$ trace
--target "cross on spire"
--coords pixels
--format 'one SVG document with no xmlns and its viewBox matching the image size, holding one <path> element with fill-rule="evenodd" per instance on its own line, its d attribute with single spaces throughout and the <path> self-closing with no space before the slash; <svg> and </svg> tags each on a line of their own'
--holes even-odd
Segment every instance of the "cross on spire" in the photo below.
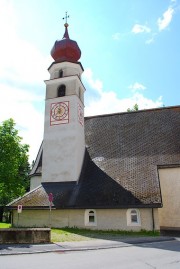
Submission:
<svg viewBox="0 0 180 269">
<path fill-rule="evenodd" d="M 66 10 L 65 17 L 61 18 L 66 21 L 65 22 L 67 25 L 67 19 L 71 16 L 67 15 L 67 11 Z"/>
<path fill-rule="evenodd" d="M 69 38 L 68 30 L 67 29 L 69 25 L 68 26 L 67 20 L 69 17 L 69 15 L 67 15 L 67 11 L 66 11 L 65 15 L 66 16 L 61 19 L 65 20 L 65 25 L 64 23 L 65 28 L 65 32 L 63 38 L 64 38 L 68 39 L 66 38 L 70 39 Z"/>
</svg>

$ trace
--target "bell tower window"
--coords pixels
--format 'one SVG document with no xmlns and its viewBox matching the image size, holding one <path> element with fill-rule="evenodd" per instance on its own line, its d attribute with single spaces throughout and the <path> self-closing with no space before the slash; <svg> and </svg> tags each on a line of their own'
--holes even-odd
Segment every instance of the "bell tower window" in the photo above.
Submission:
<svg viewBox="0 0 180 269">
<path fill-rule="evenodd" d="M 59 78 L 62 78 L 63 76 L 63 70 L 60 70 L 59 73 Z"/>
<path fill-rule="evenodd" d="M 58 89 L 57 95 L 58 97 L 62 97 L 65 96 L 66 92 L 66 86 L 64 85 L 60 85 Z"/>
</svg>

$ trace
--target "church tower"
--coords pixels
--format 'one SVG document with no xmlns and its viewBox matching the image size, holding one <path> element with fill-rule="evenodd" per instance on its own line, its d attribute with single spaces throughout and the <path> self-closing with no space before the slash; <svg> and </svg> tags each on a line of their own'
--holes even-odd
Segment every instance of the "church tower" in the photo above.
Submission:
<svg viewBox="0 0 180 269">
<path fill-rule="evenodd" d="M 42 182 L 60 182 L 77 181 L 80 175 L 84 156 L 85 148 L 84 125 L 84 95 L 85 89 L 81 81 L 81 76 L 83 69 L 81 63 L 77 61 L 80 59 L 81 53 L 77 43 L 69 38 L 67 20 L 64 26 L 65 26 L 65 32 L 62 40 L 56 41 L 51 51 L 51 55 L 55 61 L 50 66 L 48 70 L 50 74 L 50 79 L 45 81 L 46 85 L 45 115 L 43 149 L 42 170 Z M 67 13 L 66 15 L 66 21 L 67 19 Z"/>
</svg>

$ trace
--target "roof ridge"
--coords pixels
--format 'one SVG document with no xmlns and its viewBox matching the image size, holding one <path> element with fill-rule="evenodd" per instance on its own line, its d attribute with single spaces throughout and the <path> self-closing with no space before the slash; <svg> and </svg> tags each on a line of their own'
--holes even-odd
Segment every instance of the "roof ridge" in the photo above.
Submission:
<svg viewBox="0 0 180 269">
<path fill-rule="evenodd" d="M 180 108 L 180 105 L 177 105 L 175 106 L 160 107 L 154 108 L 145 109 L 134 111 L 129 111 L 131 112 L 125 111 L 112 113 L 106 114 L 102 114 L 90 116 L 85 116 L 85 119 L 89 119 L 99 117 L 113 116 L 115 115 L 130 114 L 145 112 L 147 112 L 159 110 L 171 109 Z"/>
</svg>

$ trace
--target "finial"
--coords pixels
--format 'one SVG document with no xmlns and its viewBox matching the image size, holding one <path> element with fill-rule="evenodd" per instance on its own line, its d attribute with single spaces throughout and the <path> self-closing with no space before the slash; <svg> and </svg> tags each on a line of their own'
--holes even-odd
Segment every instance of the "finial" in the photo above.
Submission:
<svg viewBox="0 0 180 269">
<path fill-rule="evenodd" d="M 64 26 L 67 27 L 68 27 L 67 19 L 71 16 L 67 15 L 67 11 L 66 10 L 65 17 L 61 18 L 66 21 L 65 22 Z"/>
<path fill-rule="evenodd" d="M 66 21 L 64 25 L 65 27 L 65 32 L 63 38 L 67 38 L 66 39 L 68 38 L 69 40 L 69 36 L 67 28 L 69 26 L 67 22 L 67 20 L 69 17 L 69 15 L 67 15 L 67 11 L 66 10 L 65 17 L 61 18 Z"/>
</svg>

